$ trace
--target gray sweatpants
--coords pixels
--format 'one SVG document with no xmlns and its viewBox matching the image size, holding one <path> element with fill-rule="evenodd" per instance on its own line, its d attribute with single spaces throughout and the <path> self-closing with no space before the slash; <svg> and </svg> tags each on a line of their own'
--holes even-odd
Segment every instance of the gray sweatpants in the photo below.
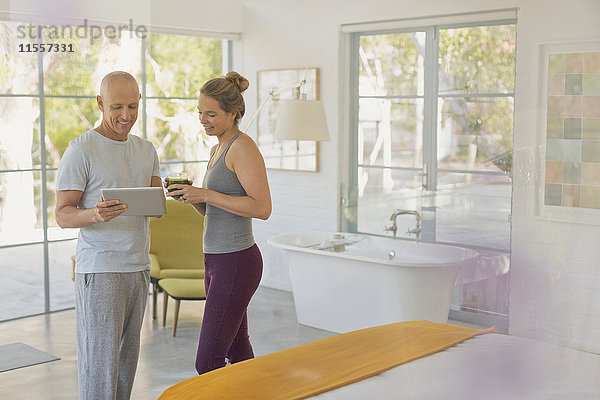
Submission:
<svg viewBox="0 0 600 400">
<path fill-rule="evenodd" d="M 75 282 L 76 290 L 76 324 L 79 394 L 80 400 L 121 400 L 130 398 L 139 355 L 140 343 L 140 332 L 148 295 L 149 280 L 149 270 L 129 273 L 92 273 L 85 274 L 77 273 Z"/>
</svg>

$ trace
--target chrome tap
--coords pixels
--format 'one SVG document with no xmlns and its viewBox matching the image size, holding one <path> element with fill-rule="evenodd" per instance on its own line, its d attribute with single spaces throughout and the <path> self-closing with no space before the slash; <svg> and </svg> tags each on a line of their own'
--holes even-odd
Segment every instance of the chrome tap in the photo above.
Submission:
<svg viewBox="0 0 600 400">
<path fill-rule="evenodd" d="M 420 234 L 421 230 L 420 225 L 421 217 L 419 213 L 415 210 L 402 210 L 398 209 L 390 216 L 390 221 L 392 221 L 392 226 L 385 226 L 385 231 L 389 231 L 393 232 L 393 238 L 396 239 L 397 227 L 396 218 L 400 215 L 415 215 L 416 219 L 416 227 L 413 229 L 408 229 L 407 234 L 416 234 L 416 241 L 418 242 L 420 239 Z"/>
</svg>

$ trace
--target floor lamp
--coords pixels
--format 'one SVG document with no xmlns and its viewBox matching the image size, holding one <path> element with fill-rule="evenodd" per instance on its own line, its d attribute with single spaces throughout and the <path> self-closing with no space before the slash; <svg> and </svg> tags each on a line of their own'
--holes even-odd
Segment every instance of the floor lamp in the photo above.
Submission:
<svg viewBox="0 0 600 400">
<path fill-rule="evenodd" d="M 330 140 L 323 103 L 318 100 L 306 100 L 306 95 L 301 92 L 302 87 L 306 82 L 306 74 L 303 80 L 281 90 L 274 87 L 260 104 L 242 132 L 246 132 L 268 100 L 273 97 L 277 97 L 281 93 L 291 89 L 295 89 L 296 99 L 286 100 L 282 100 L 273 135 L 275 139 L 281 140 L 326 141 Z"/>
</svg>

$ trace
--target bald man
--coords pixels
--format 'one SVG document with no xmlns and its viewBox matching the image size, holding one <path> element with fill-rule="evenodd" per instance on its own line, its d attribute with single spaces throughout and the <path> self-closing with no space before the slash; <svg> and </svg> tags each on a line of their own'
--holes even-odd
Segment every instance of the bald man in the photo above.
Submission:
<svg viewBox="0 0 600 400">
<path fill-rule="evenodd" d="M 140 344 L 140 331 L 148 295 L 150 262 L 149 253 L 149 217 L 137 216 L 120 216 L 127 208 L 117 200 L 103 201 L 100 194 L 100 188 L 161 186 L 158 155 L 151 142 L 129 133 L 137 119 L 140 97 L 138 85 L 134 77 L 127 72 L 117 71 L 104 76 L 96 103 L 103 115 L 100 125 L 71 141 L 60 162 L 58 170 L 55 214 L 57 222 L 62 228 L 80 228 L 76 254 L 75 300 L 79 389 L 80 400 L 129 399 L 137 366 Z"/>
</svg>

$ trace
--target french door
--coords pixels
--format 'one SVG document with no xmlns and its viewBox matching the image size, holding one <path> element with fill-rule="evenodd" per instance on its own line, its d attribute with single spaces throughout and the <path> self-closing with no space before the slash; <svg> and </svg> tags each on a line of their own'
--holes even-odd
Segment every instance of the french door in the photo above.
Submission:
<svg viewBox="0 0 600 400">
<path fill-rule="evenodd" d="M 509 272 L 513 113 L 514 97 L 515 21 L 501 21 L 496 23 L 428 27 L 400 31 L 351 34 L 353 100 L 351 107 L 353 137 L 351 147 L 349 184 L 342 189 L 342 227 L 349 231 L 384 236 L 393 235 L 385 228 L 391 224 L 390 217 L 396 209 L 415 210 L 421 215 L 421 241 L 472 247 L 480 251 L 485 268 L 461 271 L 452 307 L 456 311 L 475 311 L 495 315 L 508 315 L 508 278 Z M 416 240 L 415 235 L 407 232 L 415 227 L 415 218 L 412 214 L 397 217 L 397 240 Z"/>
</svg>

